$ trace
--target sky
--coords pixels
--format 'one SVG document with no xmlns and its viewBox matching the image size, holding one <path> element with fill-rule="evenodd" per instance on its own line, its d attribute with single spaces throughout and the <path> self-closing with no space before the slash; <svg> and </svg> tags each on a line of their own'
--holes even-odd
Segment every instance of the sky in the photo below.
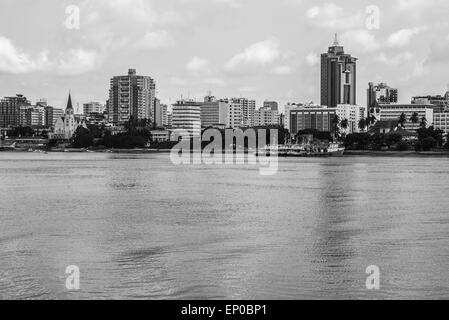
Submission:
<svg viewBox="0 0 449 320">
<path fill-rule="evenodd" d="M 289 102 L 320 102 L 320 56 L 333 42 L 335 32 L 347 52 L 358 58 L 357 103 L 366 106 L 366 90 L 369 82 L 385 82 L 399 90 L 399 101 L 407 104 L 414 95 L 445 94 L 449 83 L 449 0 L 346 0 L 342 1 L 276 0 L 124 0 L 0 0 L 0 96 L 10 96 L 21 92 L 32 101 L 42 98 L 47 99 L 50 105 L 64 107 L 70 89 L 75 105 L 93 101 L 105 102 L 108 97 L 109 81 L 112 76 L 126 74 L 129 68 L 137 69 L 138 74 L 151 76 L 156 80 L 158 96 L 163 103 L 172 104 L 181 97 L 201 100 L 210 91 L 217 97 L 248 97 L 256 100 L 259 108 L 265 100 L 276 100 L 282 106 Z"/>
</svg>

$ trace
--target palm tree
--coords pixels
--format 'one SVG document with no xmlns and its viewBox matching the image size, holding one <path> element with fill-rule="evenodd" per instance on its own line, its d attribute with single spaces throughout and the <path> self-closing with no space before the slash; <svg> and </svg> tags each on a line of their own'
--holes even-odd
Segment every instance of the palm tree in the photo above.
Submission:
<svg viewBox="0 0 449 320">
<path fill-rule="evenodd" d="M 413 124 L 415 124 L 419 123 L 419 114 L 415 112 L 411 117 L 410 120 Z"/>
<path fill-rule="evenodd" d="M 359 123 L 358 121 L 358 126 L 361 131 L 364 131 L 366 127 L 367 126 L 366 121 L 365 119 L 360 119 Z"/>
<path fill-rule="evenodd" d="M 341 128 L 345 130 L 348 128 L 349 124 L 349 123 L 348 119 L 343 119 L 340 124 Z"/>
<path fill-rule="evenodd" d="M 420 125 L 422 128 L 426 128 L 427 126 L 427 120 L 425 116 L 424 115 L 421 119 L 421 121 Z"/>
<path fill-rule="evenodd" d="M 405 123 L 407 122 L 407 118 L 405 114 L 406 113 L 402 113 L 399 118 L 398 124 L 402 127 L 404 128 Z"/>
</svg>

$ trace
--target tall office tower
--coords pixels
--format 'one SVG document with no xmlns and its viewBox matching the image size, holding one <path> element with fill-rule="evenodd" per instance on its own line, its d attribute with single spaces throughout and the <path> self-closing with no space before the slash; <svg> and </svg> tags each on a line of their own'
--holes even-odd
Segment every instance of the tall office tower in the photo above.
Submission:
<svg viewBox="0 0 449 320">
<path fill-rule="evenodd" d="M 369 115 L 375 114 L 374 109 L 379 104 L 383 104 L 398 103 L 398 90 L 390 87 L 385 83 L 381 83 L 375 86 L 371 81 L 367 90 L 367 104 Z"/>
<path fill-rule="evenodd" d="M 190 100 L 181 100 L 173 105 L 172 126 L 173 130 L 178 133 L 183 137 L 197 137 L 201 136 L 201 110 L 200 103 Z"/>
<path fill-rule="evenodd" d="M 264 108 L 268 108 L 273 111 L 277 111 L 279 110 L 278 103 L 274 101 L 265 101 L 264 104 Z"/>
<path fill-rule="evenodd" d="M 353 57 L 349 54 L 345 54 L 344 49 L 338 42 L 337 34 L 335 37 L 335 41 L 331 47 L 329 47 L 328 52 L 321 55 L 321 104 L 330 108 L 334 108 L 338 105 L 341 104 L 356 105 L 356 70 L 357 58 Z"/>
<path fill-rule="evenodd" d="M 17 127 L 21 125 L 25 121 L 23 118 L 25 109 L 31 106 L 31 102 L 27 100 L 27 98 L 22 95 L 17 95 L 14 97 L 7 97 L 3 98 L 0 102 L 0 128 L 7 129 L 5 128 Z"/>
<path fill-rule="evenodd" d="M 155 100 L 156 88 L 156 83 L 150 76 L 138 76 L 135 69 L 129 69 L 128 76 L 116 76 L 111 79 L 110 86 L 110 92 L 108 108 L 109 121 L 115 125 L 120 125 L 126 123 L 131 117 L 137 120 L 147 119 L 150 123 L 153 121 L 152 117 Z"/>
<path fill-rule="evenodd" d="M 234 99 L 230 99 L 230 102 L 235 105 L 240 105 L 241 111 L 242 123 L 241 125 L 245 127 L 253 127 L 254 125 L 254 120 L 256 108 L 256 101 L 245 98 L 232 98 Z"/>
</svg>

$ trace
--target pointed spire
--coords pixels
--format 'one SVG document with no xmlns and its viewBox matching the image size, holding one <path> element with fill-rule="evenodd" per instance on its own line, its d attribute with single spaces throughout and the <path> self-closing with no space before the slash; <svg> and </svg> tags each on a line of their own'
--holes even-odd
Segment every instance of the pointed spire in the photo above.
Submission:
<svg viewBox="0 0 449 320">
<path fill-rule="evenodd" d="M 66 110 L 67 109 L 73 109 L 72 101 L 71 97 L 71 93 L 69 90 L 69 94 L 67 106 Z"/>
<path fill-rule="evenodd" d="M 335 39 L 333 45 L 334 46 L 339 46 L 338 37 L 338 33 L 335 33 Z"/>
</svg>

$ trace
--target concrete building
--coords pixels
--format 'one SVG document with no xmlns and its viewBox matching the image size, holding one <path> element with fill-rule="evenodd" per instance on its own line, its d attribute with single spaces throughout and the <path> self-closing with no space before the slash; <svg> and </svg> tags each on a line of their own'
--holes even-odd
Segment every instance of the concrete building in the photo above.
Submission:
<svg viewBox="0 0 449 320">
<path fill-rule="evenodd" d="M 332 132 L 333 121 L 337 113 L 337 108 L 318 107 L 320 108 L 298 108 L 290 110 L 290 131 L 291 135 L 295 136 L 299 131 L 309 129 L 313 129 L 324 132 Z"/>
<path fill-rule="evenodd" d="M 127 76 L 116 76 L 111 79 L 110 86 L 110 91 L 108 107 L 109 121 L 115 125 L 120 125 L 126 123 L 132 116 L 134 119 L 141 120 L 146 119 L 151 121 L 152 123 L 154 115 L 154 103 L 156 91 L 156 83 L 150 76 L 138 76 L 135 69 L 129 69 Z"/>
<path fill-rule="evenodd" d="M 407 120 L 405 124 L 404 123 L 404 128 L 409 131 L 415 131 L 420 128 L 420 122 L 424 116 L 427 122 L 427 127 L 433 125 L 434 117 L 434 113 L 433 106 L 429 104 L 379 104 L 376 108 L 374 115 L 376 119 L 381 121 L 386 120 L 399 120 L 402 114 L 405 114 Z M 415 113 L 418 113 L 419 123 L 414 123 L 410 120 Z"/>
<path fill-rule="evenodd" d="M 105 112 L 106 108 L 107 107 L 103 104 L 99 102 L 90 102 L 83 105 L 83 114 L 87 116 L 91 115 L 92 114 L 102 114 Z"/>
<path fill-rule="evenodd" d="M 164 128 L 168 126 L 168 106 L 164 104 L 161 104 L 159 99 L 155 99 L 154 118 L 154 123 L 157 127 L 161 128 L 164 127 Z"/>
<path fill-rule="evenodd" d="M 27 98 L 19 94 L 14 97 L 6 97 L 0 100 L 0 128 L 6 129 L 7 128 L 12 128 L 20 126 L 22 123 L 24 115 L 23 110 L 31 106 L 31 102 Z"/>
<path fill-rule="evenodd" d="M 343 46 L 340 46 L 336 34 L 334 44 L 330 48 L 329 46 L 328 52 L 321 55 L 321 105 L 331 108 L 335 108 L 339 104 L 345 104 L 356 105 L 356 76 L 357 72 L 356 67 L 357 58 L 353 57 L 349 54 L 345 54 Z"/>
<path fill-rule="evenodd" d="M 273 111 L 279 111 L 279 106 L 277 102 L 273 101 L 266 101 L 265 100 L 263 108 L 264 106 L 264 108 L 268 108 L 272 110 Z"/>
<path fill-rule="evenodd" d="M 449 110 L 449 92 L 447 92 L 444 96 L 438 95 L 434 96 L 428 95 L 430 96 L 419 96 L 413 97 L 411 103 L 414 104 L 427 104 L 432 105 L 435 112 L 444 112 Z"/>
<path fill-rule="evenodd" d="M 276 110 L 274 110 L 270 107 L 265 107 L 256 111 L 255 114 L 254 126 L 275 126 L 279 125 L 279 112 Z"/>
<path fill-rule="evenodd" d="M 221 127 L 225 126 L 228 122 L 229 106 L 229 101 L 219 100 L 212 96 L 206 96 L 203 103 L 201 103 L 201 124 L 203 128 L 212 127 Z"/>
<path fill-rule="evenodd" d="M 173 131 L 183 137 L 199 137 L 201 134 L 201 104 L 197 102 L 190 100 L 181 100 L 173 105 L 172 126 Z"/>
<path fill-rule="evenodd" d="M 377 104 L 389 104 L 398 102 L 398 90 L 390 87 L 385 83 L 381 83 L 375 86 L 371 81 L 367 90 L 367 104 L 369 115 L 373 115 Z"/>
<path fill-rule="evenodd" d="M 53 128 L 55 125 L 56 121 L 64 115 L 64 111 L 63 109 L 55 108 L 50 106 L 46 106 L 48 107 L 45 107 L 45 125 L 48 127 Z"/>
<path fill-rule="evenodd" d="M 233 107 L 236 111 L 240 108 L 241 116 L 241 122 L 242 123 L 235 127 L 243 126 L 246 127 L 253 127 L 254 125 L 254 119 L 256 108 L 256 102 L 255 100 L 251 100 L 247 98 L 233 98 L 228 100 L 230 101 L 228 102 L 232 103 Z M 236 121 L 235 124 L 237 124 Z"/>
<path fill-rule="evenodd" d="M 439 129 L 443 131 L 445 134 L 449 134 L 449 112 L 434 112 L 434 116 L 433 125 L 435 129 Z"/>
<path fill-rule="evenodd" d="M 347 134 L 358 133 L 362 130 L 359 129 L 359 120 L 366 119 L 367 115 L 367 111 L 365 107 L 354 105 L 338 105 L 336 109 L 340 122 L 344 120 L 348 120 L 348 129 L 340 129 Z"/>
</svg>

